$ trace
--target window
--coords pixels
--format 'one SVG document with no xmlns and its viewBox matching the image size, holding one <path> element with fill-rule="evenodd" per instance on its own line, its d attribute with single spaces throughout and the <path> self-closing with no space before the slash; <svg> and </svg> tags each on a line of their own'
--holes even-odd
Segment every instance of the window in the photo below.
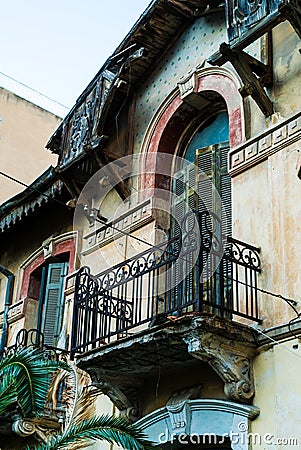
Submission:
<svg viewBox="0 0 301 450">
<path fill-rule="evenodd" d="M 226 112 L 221 112 L 205 122 L 195 133 L 184 151 L 184 158 L 194 164 L 183 169 L 175 174 L 174 181 L 173 191 L 176 196 L 174 207 L 175 218 L 181 218 L 190 209 L 201 211 L 205 209 L 217 214 L 222 220 L 222 232 L 226 235 L 231 235 L 231 180 L 227 168 L 227 162 L 229 147 L 228 139 L 229 137 L 229 130 L 228 117 Z M 219 199 L 219 196 L 222 203 L 222 211 Z"/>
<path fill-rule="evenodd" d="M 175 298 L 186 297 L 186 302 L 193 304 L 197 303 L 200 297 L 208 304 L 219 306 L 221 303 L 230 307 L 232 294 L 231 286 L 232 272 L 232 266 L 219 267 L 219 255 L 211 255 L 209 246 L 208 252 L 202 250 L 206 242 L 210 242 L 212 234 L 216 238 L 214 242 L 226 243 L 225 236 L 231 236 L 232 230 L 232 220 L 231 179 L 228 173 L 227 162 L 229 147 L 229 126 L 227 112 L 220 112 L 210 118 L 197 129 L 183 152 L 184 158 L 193 163 L 175 173 L 173 180 L 173 217 L 171 233 L 175 237 L 182 231 L 182 240 L 188 249 L 186 253 L 182 253 L 183 257 L 180 263 L 175 268 L 174 278 L 182 280 L 175 290 Z M 192 235 L 193 219 L 189 214 L 190 210 L 199 211 L 199 222 L 201 237 L 201 253 L 197 264 L 198 270 L 195 266 L 195 257 L 191 250 L 193 243 Z M 188 213 L 188 220 L 183 223 L 182 219 Z M 188 273 L 184 280 L 182 273 Z M 204 282 L 199 284 L 200 278 Z"/>
<path fill-rule="evenodd" d="M 29 290 L 28 292 L 30 297 L 39 301 L 37 324 L 37 329 L 43 333 L 44 339 L 44 344 L 52 346 L 57 346 L 58 340 L 62 327 L 64 308 L 64 286 L 65 280 L 68 270 L 68 262 L 64 261 L 54 260 L 50 263 L 45 263 L 34 271 L 30 277 Z"/>
</svg>

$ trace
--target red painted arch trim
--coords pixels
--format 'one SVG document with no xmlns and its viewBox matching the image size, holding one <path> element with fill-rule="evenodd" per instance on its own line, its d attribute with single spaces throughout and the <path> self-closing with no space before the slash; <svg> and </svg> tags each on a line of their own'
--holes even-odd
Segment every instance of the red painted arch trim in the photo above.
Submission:
<svg viewBox="0 0 301 450">
<path fill-rule="evenodd" d="M 232 79 L 223 74 L 211 74 L 199 78 L 197 92 L 202 92 L 210 90 L 216 92 L 222 96 L 226 103 L 229 120 L 230 138 L 230 148 L 234 148 L 243 142 L 243 115 L 241 97 L 236 84 Z"/>
<path fill-rule="evenodd" d="M 54 240 L 54 248 L 52 256 L 57 256 L 64 253 L 69 253 L 69 267 L 68 272 L 69 274 L 74 271 L 76 242 L 75 243 L 75 238 L 69 238 L 65 240 L 57 243 Z M 43 251 L 27 266 L 24 268 L 22 284 L 20 296 L 20 300 L 28 296 L 30 277 L 31 273 L 45 262 Z"/>
<path fill-rule="evenodd" d="M 242 143 L 244 139 L 243 116 L 243 105 L 240 93 L 238 91 L 238 83 L 230 76 L 222 72 L 222 68 L 219 73 L 205 73 L 199 76 L 195 92 L 198 93 L 209 91 L 217 92 L 225 101 L 229 119 L 230 139 L 230 148 L 234 148 Z M 170 100 L 159 117 L 149 140 L 141 168 L 140 185 L 141 191 L 150 193 L 155 187 L 156 183 L 156 169 L 157 153 L 162 152 L 170 152 L 163 144 L 163 136 L 166 129 L 171 123 L 173 118 L 183 102 L 179 93 Z"/>
</svg>

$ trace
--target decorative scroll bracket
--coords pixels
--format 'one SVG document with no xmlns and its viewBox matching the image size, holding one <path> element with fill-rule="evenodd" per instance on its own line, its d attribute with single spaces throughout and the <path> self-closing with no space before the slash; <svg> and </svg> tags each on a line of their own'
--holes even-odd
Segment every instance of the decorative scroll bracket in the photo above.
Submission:
<svg viewBox="0 0 301 450">
<path fill-rule="evenodd" d="M 107 395 L 116 407 L 119 409 L 121 416 L 125 417 L 133 422 L 139 418 L 138 408 L 136 404 L 135 406 L 133 403 L 123 391 L 123 390 L 112 383 L 105 381 L 101 381 L 99 380 L 96 384 L 103 394 Z"/>
<path fill-rule="evenodd" d="M 271 116 L 274 112 L 273 104 L 264 89 L 264 86 L 268 86 L 272 80 L 272 72 L 270 64 L 266 65 L 242 50 L 236 49 L 231 49 L 229 45 L 223 42 L 220 47 L 220 52 L 232 65 L 244 83 L 244 86 L 239 90 L 243 98 L 247 97 L 249 94 L 252 97 L 266 117 Z"/>
<path fill-rule="evenodd" d="M 252 369 L 252 359 L 246 347 L 245 349 L 241 348 L 234 344 L 232 347 L 231 343 L 225 346 L 225 340 L 217 335 L 213 335 L 205 332 L 197 337 L 192 337 L 184 339 L 188 345 L 188 352 L 194 357 L 208 363 L 221 378 L 225 382 L 224 391 L 229 399 L 241 402 L 250 402 L 255 393 Z"/>
<path fill-rule="evenodd" d="M 33 435 L 36 431 L 36 427 L 34 423 L 32 421 L 28 420 L 20 419 L 18 419 L 14 421 L 12 425 L 12 429 L 18 436 L 23 437 L 27 437 Z"/>
</svg>

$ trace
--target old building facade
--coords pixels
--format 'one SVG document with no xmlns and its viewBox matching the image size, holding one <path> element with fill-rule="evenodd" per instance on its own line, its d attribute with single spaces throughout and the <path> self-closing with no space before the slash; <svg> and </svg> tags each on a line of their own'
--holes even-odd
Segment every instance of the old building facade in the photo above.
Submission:
<svg viewBox="0 0 301 450">
<path fill-rule="evenodd" d="M 38 93 L 32 89 L 3 74 L 0 74 L 0 121 L 1 125 L 0 132 L 0 158 L 1 172 L 21 180 L 24 184 L 29 184 L 43 172 L 50 165 L 56 166 L 57 161 L 57 157 L 49 152 L 43 150 L 48 139 L 55 129 L 60 123 L 62 118 L 69 110 L 46 97 Z M 23 190 L 24 186 L 18 184 L 12 180 L 1 175 L 1 191 L 0 202 L 2 203 Z M 24 172 L 24 166 L 28 169 Z"/>
<path fill-rule="evenodd" d="M 294 448 L 301 442 L 298 420 L 300 405 L 298 375 L 300 367 L 300 281 L 298 259 L 300 247 L 300 180 L 298 176 L 299 143 L 301 136 L 300 71 L 301 9 L 296 1 L 203 1 L 154 0 L 84 92 L 48 142 L 47 147 L 59 157 L 53 180 L 62 187 L 55 195 L 57 201 L 45 206 L 45 223 L 41 228 L 43 245 L 31 256 L 24 250 L 20 287 L 12 302 L 33 297 L 36 325 L 29 325 L 45 334 L 48 343 L 70 350 L 71 356 L 110 400 L 114 409 L 140 425 L 154 442 L 166 449 L 193 448 Z M 57 295 L 54 305 L 60 312 L 49 328 L 56 332 L 50 337 L 46 322 L 53 320 L 53 313 L 47 310 L 47 292 L 52 289 L 51 271 L 56 269 L 60 281 L 66 276 L 65 295 Z M 10 205 L 2 216 L 4 237 L 12 212 Z M 43 267 L 47 269 L 46 290 L 41 290 Z M 31 211 L 27 220 L 37 223 Z M 20 199 L 20 209 L 29 200 Z M 50 186 L 42 179 L 42 190 Z"/>
</svg>

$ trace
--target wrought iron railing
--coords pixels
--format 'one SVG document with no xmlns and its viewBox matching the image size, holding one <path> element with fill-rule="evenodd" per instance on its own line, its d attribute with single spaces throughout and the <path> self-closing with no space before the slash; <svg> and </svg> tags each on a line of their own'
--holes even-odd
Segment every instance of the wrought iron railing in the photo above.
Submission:
<svg viewBox="0 0 301 450">
<path fill-rule="evenodd" d="M 257 278 L 260 271 L 259 249 L 235 239 L 221 235 L 219 223 L 214 214 L 203 213 L 197 215 L 188 213 L 183 220 L 180 235 L 152 248 L 105 271 L 96 277 L 91 274 L 89 268 L 85 267 L 79 270 L 76 280 L 71 346 L 71 353 L 86 352 L 145 328 L 145 324 L 153 325 L 163 321 L 169 316 L 182 316 L 186 314 L 210 314 L 232 319 L 238 316 L 254 321 L 259 322 Z"/>
<path fill-rule="evenodd" d="M 15 353 L 19 348 L 26 347 L 35 348 L 40 350 L 45 358 L 51 360 L 66 360 L 69 356 L 69 352 L 65 349 L 59 348 L 45 344 L 44 340 L 44 336 L 42 332 L 36 329 L 20 329 L 16 335 L 15 339 L 13 344 L 3 349 L 0 355 L 0 357 L 4 357 Z"/>
</svg>

